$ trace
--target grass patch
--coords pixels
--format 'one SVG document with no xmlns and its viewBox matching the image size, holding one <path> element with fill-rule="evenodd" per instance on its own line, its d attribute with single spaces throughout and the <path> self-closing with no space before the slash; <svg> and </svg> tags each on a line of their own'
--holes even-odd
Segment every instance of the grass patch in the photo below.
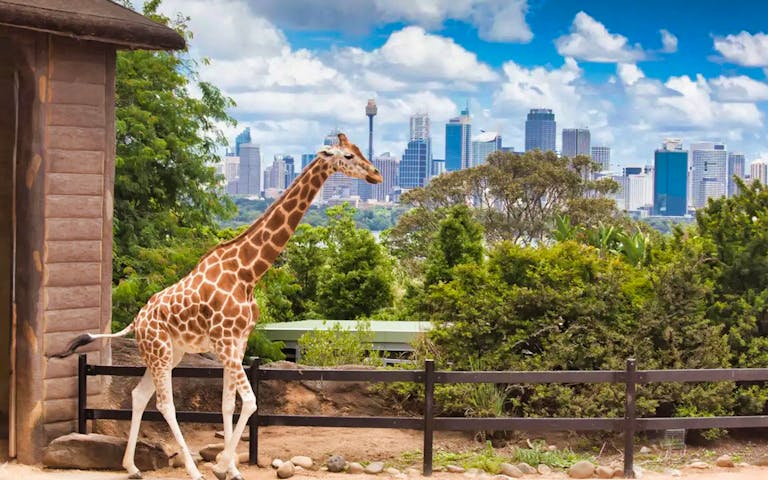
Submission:
<svg viewBox="0 0 768 480">
<path fill-rule="evenodd" d="M 550 450 L 543 444 L 535 443 L 529 448 L 515 448 L 512 457 L 514 463 L 526 463 L 535 467 L 540 464 L 544 464 L 554 468 L 566 469 L 578 461 L 587 460 L 595 462 L 592 456 L 585 454 L 576 453 L 569 449 L 563 450 Z"/>
</svg>

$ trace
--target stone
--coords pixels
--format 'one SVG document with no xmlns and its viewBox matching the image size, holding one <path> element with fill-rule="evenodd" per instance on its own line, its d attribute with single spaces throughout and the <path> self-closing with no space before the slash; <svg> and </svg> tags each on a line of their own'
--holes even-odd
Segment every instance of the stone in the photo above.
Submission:
<svg viewBox="0 0 768 480">
<path fill-rule="evenodd" d="M 310 457 L 306 456 L 293 456 L 290 461 L 294 466 L 300 467 L 306 469 L 311 469 L 314 463 Z"/>
<path fill-rule="evenodd" d="M 759 466 L 768 466 L 768 456 L 763 456 L 756 459 L 752 462 L 752 465 Z"/>
<path fill-rule="evenodd" d="M 644 446 L 640 448 L 639 453 L 642 454 L 648 454 L 652 453 L 652 452 L 651 448 Z"/>
<path fill-rule="evenodd" d="M 731 468 L 735 467 L 734 461 L 733 460 L 731 456 L 727 455 L 723 455 L 719 457 L 718 457 L 715 462 L 716 466 L 726 468 Z"/>
<path fill-rule="evenodd" d="M 93 469 L 110 470 L 123 470 L 122 459 L 127 443 L 127 439 L 98 434 L 86 434 L 72 433 L 53 440 L 44 450 L 43 457 L 43 463 L 46 467 L 59 468 Z M 135 458 L 136 467 L 144 471 L 167 467 L 169 463 L 168 455 L 161 445 L 138 440 Z"/>
<path fill-rule="evenodd" d="M 557 446 L 555 445 L 548 445 L 547 448 L 548 451 L 555 451 L 557 450 Z"/>
<path fill-rule="evenodd" d="M 364 468 L 363 467 L 360 463 L 356 462 L 350 462 L 347 466 L 347 472 L 351 474 L 359 474 L 364 472 Z"/>
<path fill-rule="evenodd" d="M 643 468 L 637 465 L 633 465 L 633 470 L 634 478 L 637 480 L 643 478 L 645 472 Z"/>
<path fill-rule="evenodd" d="M 343 471 L 346 465 L 346 461 L 343 456 L 339 455 L 330 456 L 326 462 L 326 466 L 329 472 L 339 472 Z"/>
<path fill-rule="evenodd" d="M 551 467 L 545 464 L 539 464 L 536 469 L 539 474 L 543 475 L 547 475 L 551 473 L 552 471 Z"/>
<path fill-rule="evenodd" d="M 536 474 L 537 470 L 533 467 L 525 462 L 521 462 L 516 465 L 519 470 L 524 474 Z"/>
<path fill-rule="evenodd" d="M 250 456 L 248 452 L 239 452 L 241 453 L 237 453 L 238 463 L 241 464 L 246 464 L 250 461 Z"/>
<path fill-rule="evenodd" d="M 276 469 L 278 468 L 284 463 L 283 460 L 279 459 L 280 458 L 276 458 L 272 460 L 271 465 L 272 467 Z"/>
<path fill-rule="evenodd" d="M 567 471 L 568 475 L 572 478 L 589 478 L 593 476 L 595 471 L 595 465 L 588 461 L 579 461 L 572 465 Z"/>
<path fill-rule="evenodd" d="M 464 476 L 468 478 L 474 478 L 479 477 L 481 473 L 485 473 L 480 469 L 476 468 L 469 468 L 471 469 L 464 471 Z"/>
<path fill-rule="evenodd" d="M 407 468 L 404 473 L 409 477 L 420 477 L 421 475 L 421 470 L 411 467 L 412 468 Z"/>
<path fill-rule="evenodd" d="M 245 430 L 240 440 L 243 441 L 249 441 L 249 434 L 248 430 Z M 224 438 L 224 432 L 222 431 L 218 431 L 216 432 L 215 433 L 215 437 L 218 438 Z"/>
<path fill-rule="evenodd" d="M 612 467 L 606 466 L 598 466 L 595 470 L 595 475 L 599 478 L 613 478 L 614 474 L 614 470 Z"/>
<path fill-rule="evenodd" d="M 463 473 L 466 471 L 463 467 L 455 465 L 448 465 L 446 468 L 447 471 L 451 473 Z"/>
<path fill-rule="evenodd" d="M 701 461 L 694 461 L 688 465 L 688 467 L 696 469 L 709 469 L 710 465 L 705 462 Z"/>
<path fill-rule="evenodd" d="M 384 470 L 384 466 L 383 462 L 371 462 L 371 463 L 367 465 L 364 469 L 364 473 L 371 474 L 376 474 L 380 473 Z"/>
<path fill-rule="evenodd" d="M 500 465 L 501 473 L 509 477 L 515 478 L 519 478 L 523 476 L 523 472 L 516 466 L 508 463 L 501 463 Z"/>
<path fill-rule="evenodd" d="M 394 476 L 402 475 L 401 474 L 400 470 L 397 469 L 392 467 L 390 467 L 383 470 L 388 474 Z"/>
<path fill-rule="evenodd" d="M 173 468 L 184 468 L 185 466 L 183 455 L 177 452 L 176 452 L 171 455 L 169 459 L 170 461 L 170 466 Z"/>
<path fill-rule="evenodd" d="M 288 460 L 280 465 L 277 470 L 277 475 L 279 479 L 284 479 L 292 477 L 295 473 L 295 467 L 293 463 Z"/>
<path fill-rule="evenodd" d="M 199 453 L 204 460 L 210 462 L 214 462 L 218 454 L 222 452 L 224 448 L 224 443 L 218 443 L 216 444 L 209 444 L 200 449 Z"/>
<path fill-rule="evenodd" d="M 667 468 L 669 469 L 665 469 L 664 474 L 668 475 L 672 477 L 681 477 L 682 475 L 681 471 L 677 469 L 671 468 Z"/>
</svg>

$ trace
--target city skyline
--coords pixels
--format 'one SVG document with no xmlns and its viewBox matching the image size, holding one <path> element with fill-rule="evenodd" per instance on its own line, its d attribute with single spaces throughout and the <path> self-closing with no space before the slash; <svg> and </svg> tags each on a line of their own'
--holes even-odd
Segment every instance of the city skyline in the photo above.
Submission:
<svg viewBox="0 0 768 480">
<path fill-rule="evenodd" d="M 229 139 L 245 127 L 251 127 L 252 141 L 261 146 L 265 159 L 280 153 L 305 153 L 316 148 L 314 140 L 335 126 L 343 130 L 356 142 L 365 145 L 366 123 L 358 111 L 368 98 L 375 98 L 379 107 L 375 142 L 377 151 L 397 151 L 408 139 L 401 126 L 413 112 L 428 112 L 435 127 L 456 116 L 468 101 L 477 126 L 502 133 L 507 145 L 523 151 L 524 125 L 518 120 L 531 108 L 551 108 L 557 113 L 559 127 L 590 126 L 593 145 L 610 145 L 615 164 L 649 163 L 660 138 L 672 136 L 737 144 L 748 162 L 768 155 L 768 143 L 764 127 L 768 89 L 764 70 L 768 65 L 765 28 L 759 20 L 767 7 L 750 1 L 719 6 L 658 0 L 634 4 L 631 16 L 608 1 L 568 2 L 564 0 L 489 2 L 471 0 L 450 8 L 442 2 L 427 12 L 414 3 L 363 1 L 358 9 L 333 0 L 316 5 L 294 0 L 253 2 L 219 0 L 219 6 L 197 0 L 165 0 L 160 9 L 172 18 L 179 11 L 190 17 L 192 55 L 210 57 L 210 64 L 201 65 L 201 79 L 213 82 L 238 103 L 230 112 L 241 124 L 224 130 Z M 433 132 L 433 151 L 440 155 L 445 147 Z M 343 31 L 335 20 L 343 13 L 346 20 Z"/>
</svg>

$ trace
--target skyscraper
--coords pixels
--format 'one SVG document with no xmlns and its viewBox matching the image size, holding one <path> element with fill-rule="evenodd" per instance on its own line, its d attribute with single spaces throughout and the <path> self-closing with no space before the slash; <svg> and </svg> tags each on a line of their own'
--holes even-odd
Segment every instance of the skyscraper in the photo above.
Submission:
<svg viewBox="0 0 768 480">
<path fill-rule="evenodd" d="M 392 189 L 398 184 L 398 167 L 400 162 L 387 151 L 373 159 L 373 164 L 380 172 L 383 178 L 383 182 L 372 186 L 372 197 L 379 201 L 383 202 L 391 198 Z"/>
<path fill-rule="evenodd" d="M 727 172 L 728 186 L 727 195 L 729 198 L 734 196 L 739 193 L 737 185 L 734 179 L 735 175 L 743 180 L 745 176 L 745 156 L 741 153 L 728 153 Z"/>
<path fill-rule="evenodd" d="M 570 128 L 562 130 L 562 140 L 561 155 L 568 157 L 573 157 L 577 155 L 590 155 L 591 134 L 588 128 Z"/>
<path fill-rule="evenodd" d="M 471 119 L 468 107 L 461 111 L 461 116 L 450 119 L 445 128 L 445 165 L 446 171 L 454 171 L 468 168 L 471 160 Z"/>
<path fill-rule="evenodd" d="M 419 139 L 427 139 L 431 138 L 431 124 L 428 113 L 416 113 L 410 117 L 410 140 Z"/>
<path fill-rule="evenodd" d="M 316 154 L 312 153 L 306 153 L 301 155 L 301 168 L 302 170 L 307 167 L 307 165 L 313 161 L 316 155 Z"/>
<path fill-rule="evenodd" d="M 687 192 L 688 152 L 682 149 L 682 143 L 673 139 L 667 139 L 663 144 L 662 149 L 656 150 L 654 154 L 653 201 L 653 209 L 654 215 L 667 216 L 684 216 L 687 211 Z"/>
<path fill-rule="evenodd" d="M 529 151 L 537 149 L 544 151 L 556 151 L 556 128 L 555 115 L 551 109 L 531 109 L 528 114 L 525 126 L 525 151 Z"/>
<path fill-rule="evenodd" d="M 242 194 L 259 195 L 261 190 L 261 167 L 260 146 L 250 143 L 243 143 L 239 145 L 240 156 L 238 188 L 238 193 Z"/>
<path fill-rule="evenodd" d="M 591 156 L 593 161 L 601 165 L 601 170 L 605 171 L 610 170 L 610 161 L 611 151 L 610 147 L 600 146 L 592 146 L 591 149 Z"/>
<path fill-rule="evenodd" d="M 750 176 L 752 180 L 758 180 L 764 185 L 768 184 L 768 163 L 762 160 L 754 160 L 750 166 Z"/>
<path fill-rule="evenodd" d="M 377 107 L 375 99 L 369 99 L 366 106 L 365 111 L 369 121 L 369 143 L 368 147 L 367 158 L 372 161 L 374 156 L 373 145 L 373 123 L 374 117 L 377 113 Z M 357 195 L 359 195 L 360 199 L 364 201 L 372 198 L 372 185 L 364 180 L 358 179 L 355 183 L 356 185 Z"/>
<path fill-rule="evenodd" d="M 295 170 L 295 166 L 294 157 L 291 155 L 284 155 L 283 160 L 285 167 L 285 175 L 283 183 L 283 188 L 287 188 L 293 181 L 296 178 L 297 174 Z"/>
<path fill-rule="evenodd" d="M 409 141 L 399 166 L 399 186 L 404 189 L 410 189 L 418 187 L 422 187 L 426 184 L 428 177 L 428 168 L 432 161 L 431 146 L 431 140 L 425 139 L 417 139 Z"/>
<path fill-rule="evenodd" d="M 251 143 L 250 127 L 246 127 L 240 134 L 238 134 L 235 140 L 235 156 L 240 156 L 240 149 L 242 144 Z"/>
<path fill-rule="evenodd" d="M 471 165 L 472 167 L 477 166 L 485 162 L 487 157 L 493 152 L 501 150 L 502 138 L 497 132 L 490 132 L 480 131 L 482 132 L 472 138 L 472 156 Z"/>
<path fill-rule="evenodd" d="M 691 173 L 692 205 L 695 209 L 705 207 L 709 198 L 718 198 L 726 196 L 728 183 L 727 172 L 727 152 L 724 144 L 712 142 L 691 143 Z"/>
</svg>

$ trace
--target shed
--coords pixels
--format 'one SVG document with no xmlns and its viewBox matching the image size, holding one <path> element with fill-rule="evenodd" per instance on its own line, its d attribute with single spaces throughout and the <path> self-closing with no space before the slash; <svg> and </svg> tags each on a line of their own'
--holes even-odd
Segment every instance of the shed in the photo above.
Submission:
<svg viewBox="0 0 768 480">
<path fill-rule="evenodd" d="M 372 350 L 400 355 L 414 352 L 413 342 L 421 335 L 427 332 L 431 327 L 430 322 L 408 321 L 370 321 L 370 329 L 372 336 Z M 272 341 L 280 341 L 284 343 L 283 351 L 288 360 L 300 362 L 301 358 L 298 341 L 303 334 L 316 330 L 332 330 L 337 324 L 341 330 L 356 331 L 358 322 L 350 320 L 302 320 L 304 321 L 270 323 L 257 327 L 262 329 L 266 337 Z M 384 362 L 396 363 L 397 358 L 386 360 Z"/>
<path fill-rule="evenodd" d="M 76 430 L 76 357 L 50 360 L 46 357 L 61 350 L 72 337 L 82 332 L 106 332 L 110 331 L 113 191 L 115 151 L 115 66 L 117 49 L 183 49 L 186 42 L 177 32 L 108 0 L 0 0 L 0 195 L 0 460 L 7 454 L 23 463 L 39 463 L 43 448 L 52 438 Z M 94 342 L 88 353 L 91 362 L 110 363 L 110 351 L 107 342 Z"/>
</svg>

